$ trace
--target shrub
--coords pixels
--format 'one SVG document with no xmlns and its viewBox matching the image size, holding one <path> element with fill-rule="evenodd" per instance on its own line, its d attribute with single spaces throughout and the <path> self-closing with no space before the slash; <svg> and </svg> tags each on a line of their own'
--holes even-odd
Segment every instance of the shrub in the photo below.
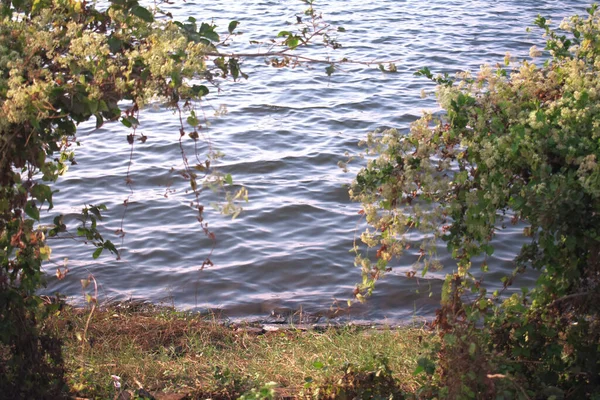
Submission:
<svg viewBox="0 0 600 400">
<path fill-rule="evenodd" d="M 353 198 L 361 202 L 370 228 L 362 236 L 363 243 L 378 250 L 375 259 L 359 253 L 355 261 L 364 271 L 358 297 L 372 292 L 375 281 L 386 272 L 393 257 L 402 256 L 414 243 L 409 240 L 414 232 L 426 232 L 426 238 L 418 245 L 418 264 L 423 273 L 441 267 L 434 248 L 442 240 L 457 263 L 456 271 L 446 277 L 436 323 L 445 332 L 472 332 L 468 327 L 484 326 L 458 341 L 464 346 L 483 340 L 490 359 L 488 375 L 508 382 L 516 392 L 557 393 L 576 399 L 600 394 L 600 333 L 598 301 L 600 297 L 600 24 L 600 14 L 595 5 L 588 9 L 587 19 L 576 16 L 565 20 L 555 32 L 544 17 L 538 17 L 535 24 L 546 32 L 549 58 L 542 66 L 526 60 L 511 69 L 509 55 L 505 65 L 494 68 L 484 65 L 477 74 L 459 73 L 456 78 L 432 74 L 426 67 L 417 73 L 438 82 L 437 97 L 445 113 L 438 115 L 426 114 L 412 125 L 406 136 L 394 129 L 371 133 L 365 142 L 368 154 L 374 156 L 358 174 L 350 192 Z M 520 221 L 528 224 L 523 232 L 526 242 L 516 256 L 514 274 L 503 279 L 504 288 L 511 286 L 522 272 L 532 268 L 540 273 L 534 289 L 505 298 L 501 292 L 489 293 L 472 269 L 475 265 L 487 272 L 487 259 L 493 254 L 496 232 Z M 450 372 L 454 360 L 444 359 L 438 365 L 443 385 L 457 384 Z M 474 390 L 476 379 L 458 396 L 488 398 L 491 385 Z M 449 344 L 441 358 L 457 353 Z"/>
<path fill-rule="evenodd" d="M 150 103 L 157 103 L 174 110 L 180 125 L 175 133 L 181 142 L 188 138 L 196 142 L 200 139 L 201 119 L 196 112 L 202 99 L 209 94 L 209 87 L 222 79 L 236 80 L 248 77 L 241 71 L 238 56 L 220 54 L 217 47 L 228 42 L 240 22 L 232 21 L 222 39 L 213 23 L 198 23 L 192 16 L 185 22 L 174 21 L 170 15 L 155 6 L 152 11 L 140 5 L 137 0 L 113 0 L 103 9 L 96 9 L 95 3 L 75 0 L 7 0 L 0 4 L 0 170 L 0 390 L 14 398 L 53 398 L 61 391 L 63 382 L 59 340 L 43 332 L 43 316 L 52 311 L 35 292 L 44 285 L 41 266 L 52 254 L 45 238 L 60 235 L 68 229 L 59 215 L 50 227 L 39 227 L 40 211 L 53 208 L 53 191 L 49 184 L 66 172 L 70 164 L 75 162 L 76 128 L 79 123 L 94 119 L 98 128 L 106 122 L 118 120 L 132 130 L 124 144 L 144 143 L 147 137 L 137 132 L 139 111 Z M 314 11 L 310 0 L 305 23 L 297 23 L 298 32 L 282 31 L 267 54 L 258 54 L 277 66 L 296 65 L 302 60 L 288 52 L 321 38 L 325 47 L 339 46 L 328 27 Z M 182 144 L 183 177 L 188 180 L 195 199 L 192 203 L 202 230 L 210 239 L 214 238 L 203 218 L 203 208 L 199 197 L 203 184 L 216 188 L 232 184 L 232 178 L 213 169 L 210 162 L 222 154 L 208 146 L 205 161 L 196 153 L 197 164 L 190 165 Z M 103 238 L 97 227 L 104 206 L 87 205 L 83 210 L 77 234 L 81 241 L 94 246 L 93 257 L 98 258 L 104 249 L 118 256 L 114 243 Z M 235 193 L 227 193 L 222 211 L 236 216 L 240 209 L 235 202 L 248 197 L 246 190 L 242 189 Z M 333 72 L 333 63 L 327 60 L 328 73 Z M 61 278 L 67 271 L 59 267 L 57 274 Z M 208 257 L 203 265 L 212 265 Z"/>
</svg>

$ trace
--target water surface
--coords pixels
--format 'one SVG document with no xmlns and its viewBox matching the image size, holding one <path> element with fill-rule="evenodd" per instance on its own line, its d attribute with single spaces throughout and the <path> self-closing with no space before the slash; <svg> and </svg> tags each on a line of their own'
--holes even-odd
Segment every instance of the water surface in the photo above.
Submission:
<svg viewBox="0 0 600 400">
<path fill-rule="evenodd" d="M 544 47 L 539 30 L 525 31 L 539 13 L 558 22 L 566 15 L 583 14 L 588 3 L 581 1 L 440 1 L 432 2 L 389 0 L 370 2 L 354 0 L 321 1 L 317 8 L 330 23 L 347 29 L 341 37 L 342 50 L 314 49 L 307 54 L 323 59 L 330 57 L 368 61 L 395 60 L 399 72 L 391 75 L 361 64 L 347 64 L 329 78 L 320 64 L 290 69 L 276 69 L 266 66 L 263 59 L 245 59 L 243 69 L 251 78 L 234 84 L 224 84 L 220 93 L 214 91 L 205 107 L 207 113 L 225 104 L 229 115 L 213 120 L 208 132 L 212 145 L 227 154 L 219 167 L 234 177 L 234 183 L 249 188 L 250 201 L 236 221 L 207 211 L 206 217 L 218 240 L 211 258 L 215 266 L 200 268 L 211 247 L 196 221 L 186 181 L 177 174 L 181 167 L 178 119 L 169 110 L 147 109 L 142 114 L 140 131 L 149 137 L 145 144 L 136 145 L 131 166 L 133 189 L 124 220 L 125 234 L 120 262 L 106 255 L 92 261 L 92 249 L 67 239 L 53 240 L 53 262 L 59 264 L 68 256 L 71 273 L 62 282 L 50 275 L 47 292 L 64 292 L 75 302 L 83 301 L 79 280 L 92 273 L 100 285 L 100 300 L 142 298 L 195 310 L 218 309 L 231 318 L 266 319 L 273 315 L 299 311 L 330 316 L 329 310 L 343 304 L 361 277 L 349 249 L 363 228 L 358 205 L 349 201 L 346 187 L 361 164 L 351 164 L 351 173 L 345 173 L 335 165 L 346 159 L 344 152 L 358 153 L 357 143 L 369 131 L 392 126 L 404 130 L 425 110 L 437 109 L 434 98 L 420 98 L 421 89 L 431 92 L 435 87 L 425 79 L 412 76 L 417 69 L 427 65 L 435 72 L 476 71 L 481 63 L 502 63 L 507 50 L 517 59 L 525 59 L 532 44 Z M 77 164 L 57 183 L 56 210 L 71 220 L 84 204 L 106 204 L 105 237 L 121 244 L 115 233 L 124 214 L 123 202 L 130 194 L 125 182 L 130 152 L 127 129 L 115 123 L 98 129 L 80 126 Z M 233 51 L 264 51 L 248 44 L 250 40 L 267 40 L 282 30 L 290 30 L 305 6 L 301 1 L 213 1 L 209 3 L 186 1 L 168 7 L 178 20 L 193 16 L 200 20 L 214 19 L 224 33 L 230 20 L 239 20 L 244 34 L 236 38 Z M 430 316 L 439 301 L 427 291 L 439 289 L 443 273 L 434 273 L 415 281 L 405 278 L 415 258 L 408 257 L 393 264 L 394 270 L 380 284 L 369 302 L 341 313 L 342 317 L 374 321 L 401 321 L 413 317 Z M 522 227 L 510 227 L 499 232 L 487 282 L 493 287 L 500 277 L 513 269 L 511 260 L 520 247 Z M 450 272 L 453 262 L 441 251 L 440 257 Z M 190 156 L 194 152 L 191 140 L 185 147 Z M 207 193 L 203 199 L 207 205 L 214 199 Z M 531 278 L 521 281 L 520 285 L 532 284 Z M 53 274 L 55 264 L 46 267 Z"/>
</svg>

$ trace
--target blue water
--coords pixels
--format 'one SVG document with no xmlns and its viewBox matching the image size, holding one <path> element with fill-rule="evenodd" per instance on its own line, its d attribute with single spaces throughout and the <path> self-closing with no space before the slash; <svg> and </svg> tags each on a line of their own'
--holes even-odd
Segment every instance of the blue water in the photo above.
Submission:
<svg viewBox="0 0 600 400">
<path fill-rule="evenodd" d="M 399 72 L 383 74 L 375 65 L 345 64 L 329 78 L 323 64 L 311 64 L 291 69 L 271 69 L 262 58 L 245 58 L 242 70 L 250 76 L 247 81 L 223 84 L 218 94 L 215 89 L 203 107 L 212 124 L 207 132 L 213 146 L 227 154 L 217 167 L 233 176 L 234 184 L 247 187 L 251 200 L 236 220 L 208 211 L 205 216 L 217 238 L 211 258 L 215 265 L 200 269 L 213 244 L 204 236 L 189 204 L 194 198 L 186 190 L 189 184 L 177 172 L 182 170 L 178 118 L 169 111 L 151 108 L 142 111 L 140 131 L 149 137 L 145 144 L 136 144 L 131 165 L 132 195 L 125 182 L 131 151 L 125 137 L 131 132 L 117 123 L 96 130 L 90 125 L 79 126 L 77 162 L 58 183 L 54 212 L 63 213 L 70 224 L 83 205 L 104 203 L 109 208 L 102 226 L 106 238 L 123 247 L 121 261 L 105 255 L 93 261 L 90 248 L 69 239 L 52 240 L 52 262 L 45 266 L 49 274 L 47 292 L 61 291 L 77 304 L 83 302 L 80 280 L 92 273 L 100 286 L 99 301 L 139 298 L 193 310 L 217 309 L 230 318 L 265 319 L 296 312 L 329 316 L 352 295 L 352 290 L 361 277 L 349 249 L 364 227 L 359 215 L 360 205 L 349 202 L 347 187 L 362 162 L 351 163 L 347 174 L 336 165 L 358 151 L 357 143 L 371 130 L 394 126 L 403 131 L 425 110 L 438 109 L 434 97 L 420 98 L 421 89 L 432 92 L 433 84 L 412 74 L 425 65 L 437 72 L 476 71 L 481 63 L 502 63 L 507 50 L 516 60 L 527 59 L 530 45 L 544 46 L 539 30 L 525 31 L 539 13 L 559 23 L 564 16 L 585 13 L 586 1 L 437 1 L 430 4 L 415 1 L 383 0 L 375 2 L 352 0 L 318 1 L 316 8 L 330 24 L 347 29 L 338 36 L 343 48 L 335 50 L 316 47 L 300 53 L 319 59 L 340 58 L 370 62 L 394 60 Z M 208 3 L 188 1 L 165 7 L 179 19 L 215 20 L 224 34 L 230 20 L 239 20 L 241 33 L 228 51 L 259 52 L 266 48 L 248 44 L 252 40 L 268 40 L 282 30 L 291 30 L 306 6 L 300 1 L 216 1 Z M 374 321 L 397 321 L 430 316 L 439 301 L 428 292 L 439 288 L 444 273 L 452 270 L 452 260 L 440 250 L 446 270 L 417 280 L 405 278 L 415 260 L 410 257 L 393 262 L 394 270 L 379 284 L 375 294 L 368 302 L 339 312 L 340 317 Z M 513 270 L 511 261 L 522 243 L 521 227 L 510 227 L 497 233 L 497 246 L 486 282 L 499 287 L 499 277 Z M 70 274 L 60 282 L 52 274 L 67 256 Z M 126 234 L 122 242 L 115 233 L 123 217 Z M 229 114 L 213 119 L 214 110 L 224 104 Z M 205 190 L 202 200 L 207 206 L 217 198 Z M 193 141 L 184 142 L 189 156 L 194 154 Z M 531 285 L 532 278 L 524 278 L 518 285 Z M 129 197 L 129 205 L 124 214 L 123 201 Z M 198 149 L 202 158 L 206 145 Z"/>
</svg>

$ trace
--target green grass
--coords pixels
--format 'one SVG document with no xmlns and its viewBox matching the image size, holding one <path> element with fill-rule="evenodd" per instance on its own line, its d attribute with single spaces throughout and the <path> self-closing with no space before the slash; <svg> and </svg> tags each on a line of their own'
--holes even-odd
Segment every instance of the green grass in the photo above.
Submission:
<svg viewBox="0 0 600 400">
<path fill-rule="evenodd" d="M 111 375 L 120 376 L 121 390 L 133 393 L 141 387 L 158 398 L 166 393 L 185 395 L 189 398 L 237 398 L 255 388 L 255 392 L 266 385 L 280 398 L 340 398 L 389 396 L 402 397 L 402 393 L 410 393 L 419 386 L 413 374 L 419 357 L 436 338 L 432 332 L 421 327 L 409 326 L 396 329 L 371 329 L 352 327 L 328 328 L 323 331 L 301 331 L 293 328 L 260 334 L 244 326 L 228 326 L 205 316 L 182 313 L 163 308 L 149 308 L 133 310 L 114 307 L 94 312 L 83 342 L 85 326 L 90 311 L 67 308 L 50 322 L 51 329 L 63 337 L 69 388 L 74 396 L 90 398 L 114 398 L 118 391 L 114 386 Z"/>
</svg>

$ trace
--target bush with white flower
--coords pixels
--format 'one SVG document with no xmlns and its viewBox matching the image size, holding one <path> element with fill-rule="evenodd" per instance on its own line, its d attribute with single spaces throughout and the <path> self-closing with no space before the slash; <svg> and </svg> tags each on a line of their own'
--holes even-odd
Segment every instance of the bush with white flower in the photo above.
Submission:
<svg viewBox="0 0 600 400">
<path fill-rule="evenodd" d="M 438 82 L 437 97 L 445 113 L 439 116 L 427 114 L 413 124 L 406 136 L 394 129 L 371 133 L 365 142 L 370 161 L 358 174 L 351 188 L 351 196 L 362 204 L 369 228 L 361 237 L 374 254 L 357 250 L 356 264 L 363 269 L 363 281 L 356 293 L 360 297 L 373 291 L 375 281 L 391 268 L 394 257 L 416 258 L 415 266 L 425 274 L 432 269 L 442 269 L 434 248 L 444 241 L 457 266 L 446 276 L 436 323 L 445 334 L 436 375 L 443 383 L 438 394 L 452 398 L 472 397 L 489 398 L 491 392 L 498 393 L 500 381 L 511 390 L 519 387 L 534 393 L 554 391 L 570 398 L 589 398 L 600 393 L 600 176 L 600 15 L 595 4 L 586 18 L 575 16 L 562 23 L 558 32 L 551 29 L 546 18 L 538 17 L 535 24 L 545 32 L 548 60 L 540 66 L 531 60 L 492 68 L 484 65 L 478 75 L 434 76 L 426 67 L 418 73 Z M 530 268 L 540 273 L 535 287 L 507 298 L 499 291 L 489 293 L 475 269 L 486 271 L 500 231 L 517 222 L 523 222 L 525 243 L 515 254 L 513 274 L 502 279 L 504 289 L 518 282 L 519 275 Z M 539 56 L 539 49 L 533 48 L 530 55 Z M 426 237 L 416 244 L 415 237 Z"/>
</svg>

